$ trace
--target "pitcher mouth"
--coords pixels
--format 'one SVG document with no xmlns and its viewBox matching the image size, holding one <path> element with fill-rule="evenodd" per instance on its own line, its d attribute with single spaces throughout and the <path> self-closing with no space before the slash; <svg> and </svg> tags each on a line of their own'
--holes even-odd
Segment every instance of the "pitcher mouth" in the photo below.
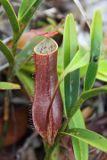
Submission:
<svg viewBox="0 0 107 160">
<path fill-rule="evenodd" d="M 55 42 L 56 41 L 51 38 L 46 38 L 37 45 L 36 46 L 35 48 L 34 46 L 34 53 L 37 54 L 44 55 L 44 56 L 48 54 L 51 55 L 49 54 L 53 54 L 52 53 L 57 51 L 58 47 L 57 43 Z"/>
</svg>

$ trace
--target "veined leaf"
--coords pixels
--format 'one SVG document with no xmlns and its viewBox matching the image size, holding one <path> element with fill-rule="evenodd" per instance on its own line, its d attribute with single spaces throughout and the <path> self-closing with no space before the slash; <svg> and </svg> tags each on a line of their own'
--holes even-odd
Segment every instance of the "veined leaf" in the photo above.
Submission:
<svg viewBox="0 0 107 160">
<path fill-rule="evenodd" d="M 0 0 L 0 2 L 3 6 L 6 12 L 11 24 L 13 30 L 14 36 L 18 33 L 20 29 L 19 26 L 18 22 L 17 17 L 12 6 L 9 1 L 10 0 Z"/>
<path fill-rule="evenodd" d="M 75 55 L 77 51 L 78 47 L 78 42 L 77 38 L 76 25 L 72 14 L 69 14 L 66 18 L 64 29 L 63 47 L 64 57 L 64 68 L 68 67 L 67 66 Z M 70 112 L 71 108 L 71 107 L 76 101 L 78 96 L 79 88 L 79 70 L 77 70 L 67 75 L 64 80 L 64 92 L 65 102 L 65 106 L 67 113 Z"/>
<path fill-rule="evenodd" d="M 42 0 L 22 0 L 21 7 L 20 5 L 18 16 L 19 22 L 22 26 L 22 29 L 25 28 L 29 21 L 32 17 L 36 10 L 39 6 L 41 4 Z"/>
<path fill-rule="evenodd" d="M 7 46 L 0 40 L 0 49 L 4 55 L 7 59 L 10 64 L 10 65 L 14 63 L 14 58 L 11 52 Z"/>
<path fill-rule="evenodd" d="M 91 28 L 91 48 L 90 55 L 91 53 L 90 58 L 90 63 L 89 63 L 87 71 L 85 80 L 85 84 L 84 89 L 87 90 L 93 87 L 93 85 L 95 81 L 98 68 L 98 64 L 101 50 L 102 40 L 102 17 L 100 11 L 96 11 L 94 16 Z"/>
<path fill-rule="evenodd" d="M 88 160 L 88 145 L 82 141 L 74 137 L 72 137 L 72 140 L 74 152 L 76 160 Z M 72 118 L 69 123 L 69 129 L 76 128 L 81 128 L 85 129 L 85 125 L 83 117 L 81 112 L 80 109 L 79 109 Z"/>
<path fill-rule="evenodd" d="M 20 85 L 14 83 L 4 82 L 0 82 L 0 90 L 15 90 L 20 89 Z"/>
<path fill-rule="evenodd" d="M 68 135 L 76 138 L 86 143 L 92 145 L 90 146 L 96 147 L 96 148 L 101 150 L 105 152 L 107 152 L 107 139 L 100 135 L 92 131 L 85 129 L 77 128 L 73 128 L 75 129 L 72 129 L 67 132 L 61 132 L 61 134 L 66 135 Z"/>
</svg>

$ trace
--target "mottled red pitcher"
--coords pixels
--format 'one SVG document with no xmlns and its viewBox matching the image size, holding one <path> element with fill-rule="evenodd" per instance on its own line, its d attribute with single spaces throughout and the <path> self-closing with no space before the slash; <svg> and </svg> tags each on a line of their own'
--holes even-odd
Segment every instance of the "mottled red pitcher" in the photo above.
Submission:
<svg viewBox="0 0 107 160">
<path fill-rule="evenodd" d="M 53 143 L 58 131 L 61 126 L 62 118 L 62 101 L 59 88 L 57 90 L 55 97 L 51 106 L 50 105 L 51 101 L 55 88 L 56 85 L 58 81 L 57 70 L 57 58 L 58 46 L 56 42 L 53 39 L 49 38 L 45 38 L 44 40 L 37 45 L 34 49 L 35 71 L 36 69 L 35 78 L 35 92 L 33 105 L 32 110 L 33 122 L 35 127 L 37 131 L 43 138 L 45 140 L 51 145 Z"/>
</svg>

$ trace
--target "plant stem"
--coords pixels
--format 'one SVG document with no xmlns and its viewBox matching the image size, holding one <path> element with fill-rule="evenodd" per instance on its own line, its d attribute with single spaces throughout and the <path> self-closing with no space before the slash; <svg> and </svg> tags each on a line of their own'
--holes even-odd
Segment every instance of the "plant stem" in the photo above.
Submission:
<svg viewBox="0 0 107 160">
<path fill-rule="evenodd" d="M 58 138 L 60 137 L 57 137 L 54 144 L 52 146 L 48 146 L 46 150 L 46 155 L 44 160 L 51 160 L 51 156 L 54 150 L 58 144 L 60 139 Z"/>
</svg>

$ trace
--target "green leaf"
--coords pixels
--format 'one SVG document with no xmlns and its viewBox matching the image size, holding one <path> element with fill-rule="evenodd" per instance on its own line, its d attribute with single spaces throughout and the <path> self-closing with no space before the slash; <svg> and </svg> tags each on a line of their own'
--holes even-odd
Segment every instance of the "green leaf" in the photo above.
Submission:
<svg viewBox="0 0 107 160">
<path fill-rule="evenodd" d="M 41 4 L 42 0 L 22 0 L 21 6 L 20 6 L 18 14 L 19 23 L 22 25 L 22 29 L 25 28 L 29 21 L 32 17 L 35 12 L 39 6 Z"/>
<path fill-rule="evenodd" d="M 73 105 L 71 111 L 68 116 L 70 117 L 68 118 L 72 118 L 83 103 L 88 99 L 97 95 L 101 93 L 107 92 L 107 85 L 97 88 L 91 89 L 87 91 L 84 91 L 78 99 L 78 100 L 74 106 Z"/>
<path fill-rule="evenodd" d="M 76 138 L 88 144 L 92 145 L 92 146 L 105 152 L 107 152 L 107 139 L 100 135 L 92 131 L 85 129 L 77 128 L 73 128 L 75 129 L 72 129 L 67 132 L 61 132 L 61 134 L 66 135 L 68 135 Z"/>
<path fill-rule="evenodd" d="M 11 4 L 10 4 L 9 0 L 0 0 L 0 2 L 3 6 L 6 12 L 11 24 L 13 31 L 14 35 L 16 35 L 19 31 L 20 30 L 18 22 L 17 17 Z"/>
<path fill-rule="evenodd" d="M 102 81 L 107 82 L 107 73 L 105 72 L 98 72 L 97 75 L 97 79 L 101 80 Z"/>
<path fill-rule="evenodd" d="M 60 75 L 59 79 L 60 83 L 69 73 L 74 71 L 88 64 L 89 62 L 89 53 L 87 52 L 82 48 L 80 48 L 77 52 L 74 57 L 68 65 L 64 70 L 62 74 Z"/>
<path fill-rule="evenodd" d="M 99 60 L 98 72 L 97 73 L 96 78 L 102 81 L 107 82 L 107 60 L 101 60 L 103 59 Z M 83 66 L 85 67 L 82 67 L 80 73 L 81 73 L 81 77 L 84 77 L 86 73 L 87 69 L 87 66 Z M 58 71 L 59 73 L 59 69 L 58 67 Z M 60 68 L 60 70 L 61 70 L 61 69 Z"/>
<path fill-rule="evenodd" d="M 76 24 L 75 22 L 72 14 L 69 14 L 66 18 L 64 29 L 63 47 L 64 57 L 64 67 L 65 69 L 75 55 L 77 51 L 78 47 L 77 33 L 76 30 Z M 70 112 L 71 108 L 71 107 L 76 101 L 78 96 L 79 88 L 79 70 L 77 70 L 67 75 L 64 80 L 64 86 L 65 102 L 65 107 L 67 111 L 67 113 Z"/>
<path fill-rule="evenodd" d="M 15 90 L 20 89 L 20 85 L 14 83 L 4 82 L 0 82 L 0 90 Z"/>
<path fill-rule="evenodd" d="M 15 60 L 15 66 L 13 71 L 15 75 L 22 67 L 29 59 L 32 55 L 34 46 L 44 38 L 42 37 L 37 37 L 35 38 L 28 44 L 27 43 L 27 47 L 26 45 L 25 47 L 20 53 L 16 55 Z"/>
<path fill-rule="evenodd" d="M 0 49 L 4 55 L 7 59 L 10 64 L 10 65 L 14 63 L 14 58 L 11 52 L 7 46 L 0 40 Z"/>
<path fill-rule="evenodd" d="M 56 93 L 57 89 L 62 81 L 69 73 L 74 71 L 88 64 L 89 62 L 89 53 L 88 53 L 82 48 L 80 48 L 77 52 L 73 59 L 71 61 L 60 76 L 59 75 L 59 80 L 57 84 L 53 95 L 51 101 L 50 105 L 51 107 L 51 103 L 52 103 Z M 72 115 L 73 114 L 77 111 L 79 104 L 77 104 L 71 107 L 72 110 L 71 111 L 70 114 L 69 112 L 70 116 L 71 118 L 71 113 L 72 111 Z M 63 84 L 61 84 L 61 92 L 64 99 L 64 97 Z M 78 105 L 77 106 L 77 107 L 74 106 Z M 65 111 L 65 106 L 64 109 Z"/>
<path fill-rule="evenodd" d="M 90 58 L 90 63 L 89 63 L 87 71 L 85 80 L 84 89 L 87 90 L 93 87 L 93 85 L 95 81 L 98 68 L 98 64 L 101 50 L 102 42 L 102 17 L 100 11 L 96 11 L 94 16 L 91 28 L 91 48 L 90 55 L 91 53 Z"/>
<path fill-rule="evenodd" d="M 107 60 L 100 60 L 97 74 L 97 79 L 107 82 Z"/>
<path fill-rule="evenodd" d="M 30 97 L 34 95 L 34 81 L 31 74 L 29 74 L 29 73 L 22 70 L 19 71 L 19 73 L 18 71 L 16 75 L 24 87 Z"/>
<path fill-rule="evenodd" d="M 21 0 L 21 4 L 18 12 L 18 16 L 19 20 L 25 13 L 26 15 L 26 11 L 27 13 L 32 6 L 33 4 L 34 3 L 38 0 Z"/>
<path fill-rule="evenodd" d="M 106 59 L 104 60 L 100 60 L 99 63 L 98 72 L 105 73 L 107 73 L 107 60 Z"/>
<path fill-rule="evenodd" d="M 104 85 L 104 86 L 97 88 L 91 89 L 87 91 L 85 91 L 81 94 L 80 98 L 82 102 L 83 100 L 83 102 L 90 98 L 95 96 L 99 94 L 99 93 L 106 92 L 107 92 L 107 85 Z"/>
<path fill-rule="evenodd" d="M 88 145 L 80 140 L 74 137 L 72 137 L 72 142 L 75 156 L 76 160 L 88 160 Z M 81 112 L 80 109 L 79 109 L 72 118 L 69 123 L 69 129 L 74 128 L 81 128 L 85 129 L 85 125 L 83 117 Z"/>
<path fill-rule="evenodd" d="M 35 65 L 33 59 L 29 61 L 23 65 L 22 64 L 21 70 L 23 70 L 29 73 L 34 74 L 35 72 Z"/>
<path fill-rule="evenodd" d="M 61 145 L 57 144 L 54 149 L 51 155 L 50 160 L 59 160 L 60 147 L 60 146 Z"/>
</svg>

